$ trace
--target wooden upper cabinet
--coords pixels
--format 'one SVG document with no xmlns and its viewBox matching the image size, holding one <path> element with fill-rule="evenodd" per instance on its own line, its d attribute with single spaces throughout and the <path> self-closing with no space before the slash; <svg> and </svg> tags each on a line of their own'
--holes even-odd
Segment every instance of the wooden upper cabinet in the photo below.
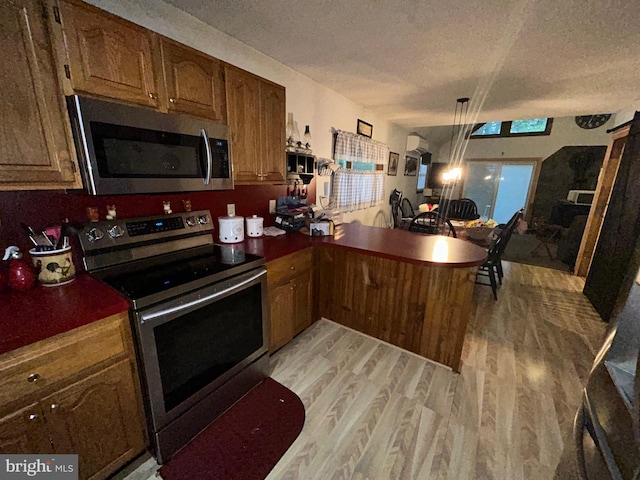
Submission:
<svg viewBox="0 0 640 480">
<path fill-rule="evenodd" d="M 261 183 L 260 154 L 260 79 L 249 73 L 227 65 L 225 71 L 228 118 L 231 135 L 231 147 L 234 181 L 238 183 Z"/>
<path fill-rule="evenodd" d="M 221 62 L 209 56 L 165 38 L 162 38 L 161 42 L 164 77 L 166 86 L 167 104 L 169 111 L 185 113 L 207 118 L 220 123 L 226 123 L 226 107 L 224 74 Z"/>
<path fill-rule="evenodd" d="M 155 73 L 152 50 L 152 45 L 154 40 L 152 32 L 94 7 L 74 1 L 62 1 L 60 7 L 70 65 L 71 83 L 74 91 L 89 93 L 155 107 L 159 106 L 158 84 Z"/>
<path fill-rule="evenodd" d="M 3 93 L 0 104 L 0 189 L 9 190 L 40 188 L 73 188 L 81 185 L 73 155 L 73 148 L 64 100 L 58 83 L 54 61 L 54 53 L 50 35 L 50 22 L 42 16 L 48 12 L 38 0 L 10 0 L 4 2 L 0 15 L 0 48 L 2 55 L 0 66 L 0 88 Z"/>
<path fill-rule="evenodd" d="M 232 154 L 235 182 L 239 184 L 283 183 L 285 162 L 284 152 L 285 138 L 285 89 L 243 70 L 228 66 L 225 71 L 227 96 L 228 121 L 232 137 Z"/>
<path fill-rule="evenodd" d="M 261 138 L 262 142 L 261 155 L 263 180 L 272 183 L 280 183 L 284 182 L 285 152 L 285 89 L 281 86 L 262 81 L 260 86 L 261 90 L 260 101 L 261 99 Z"/>
</svg>

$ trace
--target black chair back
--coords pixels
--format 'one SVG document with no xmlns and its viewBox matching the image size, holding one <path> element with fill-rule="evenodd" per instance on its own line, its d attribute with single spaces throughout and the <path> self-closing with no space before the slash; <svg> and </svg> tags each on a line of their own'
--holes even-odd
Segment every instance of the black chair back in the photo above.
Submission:
<svg viewBox="0 0 640 480">
<path fill-rule="evenodd" d="M 457 237 L 455 229 L 449 220 L 442 217 L 436 212 L 431 211 L 429 212 L 423 212 L 414 217 L 409 226 L 408 231 L 433 235 L 440 235 Z"/>
<path fill-rule="evenodd" d="M 402 215 L 405 218 L 411 218 L 415 217 L 415 212 L 411 203 L 407 198 L 403 198 L 400 205 L 401 205 Z"/>
<path fill-rule="evenodd" d="M 502 229 L 498 238 L 490 248 L 488 252 L 490 260 L 492 258 L 492 254 L 497 257 L 494 258 L 499 261 L 506 248 L 513 233 L 519 221 L 523 214 L 523 208 L 514 214 L 508 222 Z"/>
<path fill-rule="evenodd" d="M 462 199 L 454 200 L 450 200 L 443 210 L 439 208 L 442 213 L 446 212 L 445 214 L 448 219 L 471 220 L 477 220 L 480 216 L 478 212 L 476 203 L 472 200 L 467 198 Z"/>
</svg>

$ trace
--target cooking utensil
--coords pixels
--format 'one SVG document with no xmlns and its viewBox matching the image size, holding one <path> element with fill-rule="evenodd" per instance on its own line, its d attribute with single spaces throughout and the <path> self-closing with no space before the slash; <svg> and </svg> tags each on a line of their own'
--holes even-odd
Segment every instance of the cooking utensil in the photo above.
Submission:
<svg viewBox="0 0 640 480">
<path fill-rule="evenodd" d="M 23 229 L 28 235 L 31 241 L 35 246 L 42 245 L 54 245 L 47 236 L 45 232 L 38 233 L 31 227 L 23 222 L 20 222 L 20 224 Z"/>
</svg>

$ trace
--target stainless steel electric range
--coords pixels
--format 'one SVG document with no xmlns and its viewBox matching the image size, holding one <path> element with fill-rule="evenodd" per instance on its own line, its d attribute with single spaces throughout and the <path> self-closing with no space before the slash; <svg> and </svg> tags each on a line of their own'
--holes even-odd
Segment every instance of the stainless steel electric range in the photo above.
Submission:
<svg viewBox="0 0 640 480">
<path fill-rule="evenodd" d="M 80 237 L 86 270 L 129 298 L 131 305 L 130 313 L 136 344 L 150 435 L 158 462 L 163 463 L 224 411 L 267 376 L 269 371 L 266 272 L 263 258 L 240 251 L 234 246 L 214 245 L 212 219 L 209 211 L 196 211 L 161 216 L 87 223 Z"/>
</svg>

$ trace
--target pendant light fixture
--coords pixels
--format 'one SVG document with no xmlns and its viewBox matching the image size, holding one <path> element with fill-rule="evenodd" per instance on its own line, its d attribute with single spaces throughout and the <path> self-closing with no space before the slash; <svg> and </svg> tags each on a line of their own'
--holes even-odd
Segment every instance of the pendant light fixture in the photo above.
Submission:
<svg viewBox="0 0 640 480">
<path fill-rule="evenodd" d="M 461 97 L 456 100 L 456 104 L 451 132 L 448 168 L 443 175 L 443 188 L 441 192 L 439 204 L 445 201 L 445 209 L 442 213 L 447 219 L 449 203 L 454 192 L 456 185 L 462 176 L 462 162 L 465 148 L 471 128 L 467 121 L 470 97 Z"/>
</svg>

